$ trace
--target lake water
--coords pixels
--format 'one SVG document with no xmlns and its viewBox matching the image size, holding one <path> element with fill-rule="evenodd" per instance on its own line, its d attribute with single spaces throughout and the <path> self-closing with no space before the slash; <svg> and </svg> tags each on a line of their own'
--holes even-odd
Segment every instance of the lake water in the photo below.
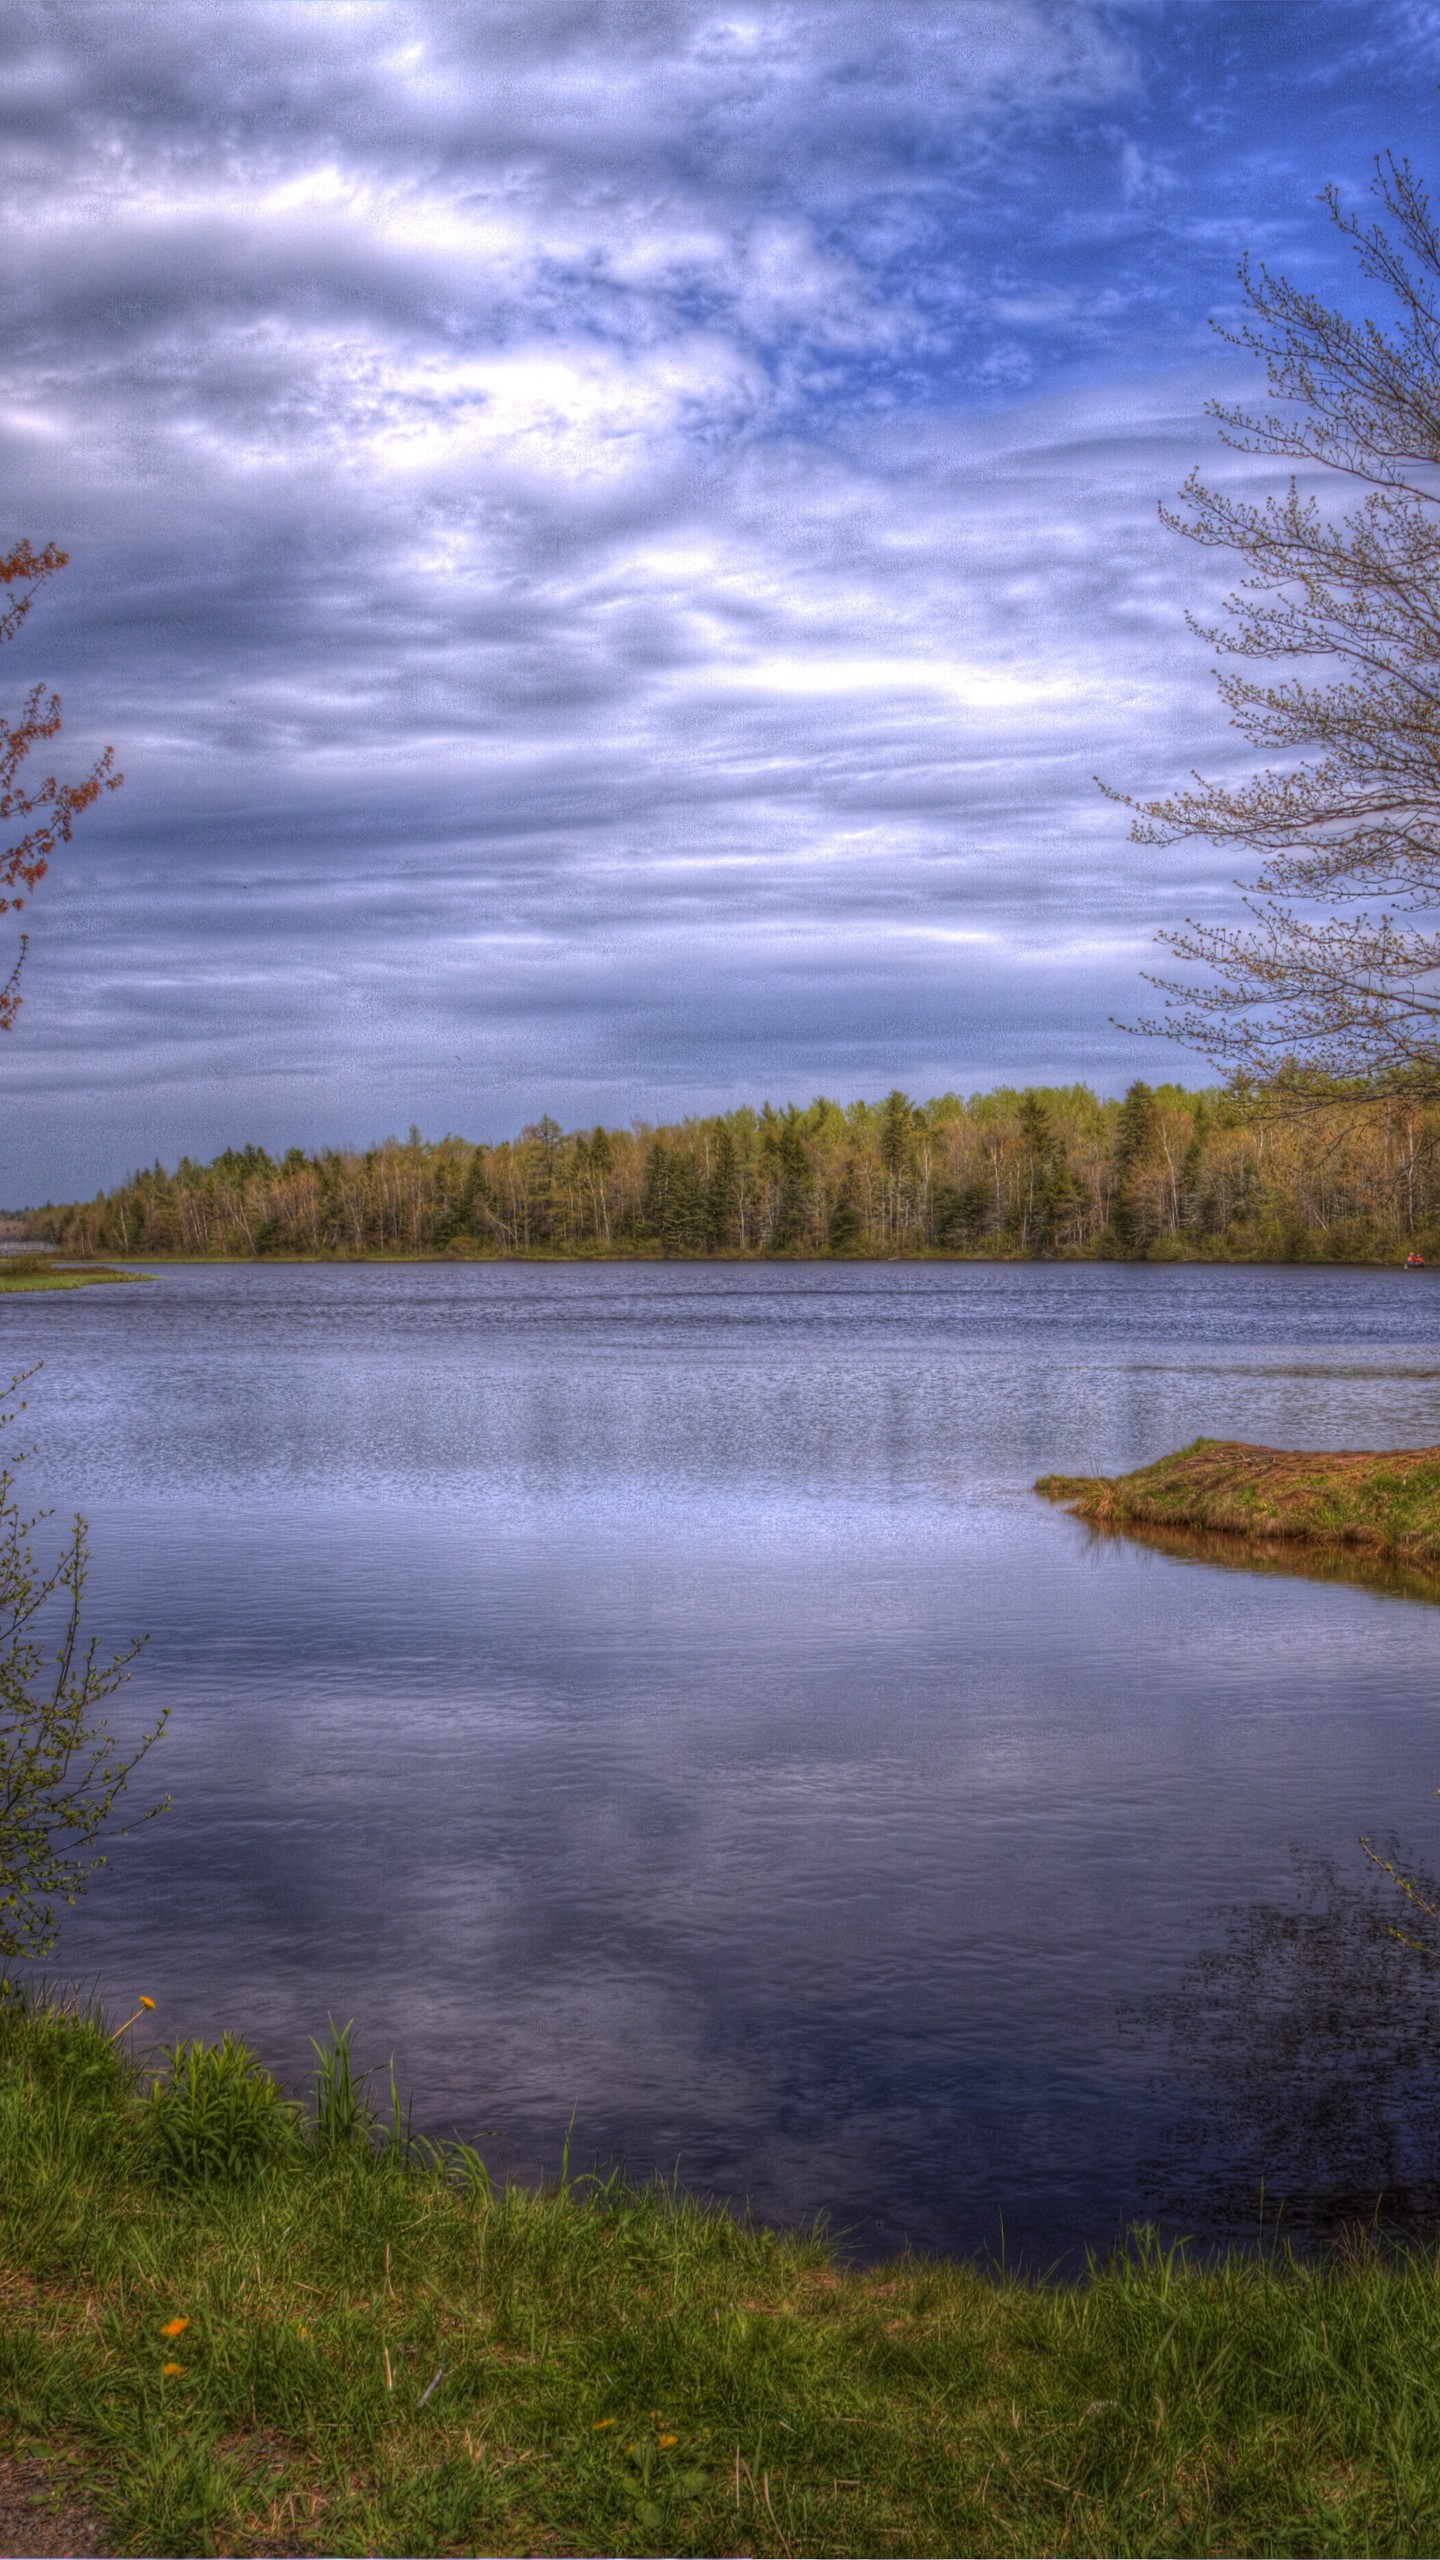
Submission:
<svg viewBox="0 0 1440 2560">
<path fill-rule="evenodd" d="M 29 1388 L 30 1492 L 92 1523 L 92 1625 L 151 1638 L 124 1713 L 172 1703 L 172 1730 L 149 1765 L 174 1809 L 125 1843 L 65 1928 L 63 1966 L 127 2008 L 147 1991 L 165 2035 L 240 2028 L 296 2082 L 329 2013 L 413 2090 L 417 2127 L 461 2130 L 515 2175 L 554 2167 L 573 2110 L 575 2155 L 660 2170 L 784 2220 L 826 2215 L 856 2250 L 1001 2248 L 1035 2261 L 1106 2243 L 1139 2213 L 1203 2227 L 1202 2155 L 1241 2191 L 1263 2160 L 1202 2051 L 1176 2056 L 1148 2001 L 1191 2001 L 1197 1958 L 1247 1939 L 1251 2004 L 1268 1926 L 1305 1897 L 1291 1848 L 1333 1859 L 1342 1897 L 1367 1876 L 1355 1835 L 1393 1829 L 1432 1856 L 1440 1775 L 1439 1616 L 1412 1599 L 1101 1543 L 1029 1489 L 1039 1472 L 1124 1469 L 1204 1432 L 1314 1447 L 1440 1443 L 1440 1281 L 1388 1273 L 1081 1266 L 164 1267 L 149 1285 L 0 1300 L 10 1365 L 46 1364 Z M 1253 2059 L 1268 2031 L 1263 1997 L 1241 2036 Z"/>
</svg>

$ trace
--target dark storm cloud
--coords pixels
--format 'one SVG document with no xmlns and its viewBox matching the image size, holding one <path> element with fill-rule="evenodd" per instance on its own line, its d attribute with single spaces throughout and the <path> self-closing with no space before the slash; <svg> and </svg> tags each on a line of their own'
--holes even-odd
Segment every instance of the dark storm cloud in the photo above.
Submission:
<svg viewBox="0 0 1440 2560">
<path fill-rule="evenodd" d="M 754 1093 L 1135 1072 L 1107 1014 L 1129 1011 L 1155 922 L 1228 894 L 1224 863 L 1136 854 L 1092 774 L 1140 787 L 1234 753 L 1181 610 L 1217 581 L 1157 526 L 1153 506 L 1214 443 L 1202 403 L 1227 377 L 1205 315 L 1231 297 L 1236 250 L 1254 244 L 1329 288 L 1334 252 L 1311 199 L 1326 175 L 1358 188 L 1373 146 L 1407 138 L 1440 46 L 1431 9 L 994 0 L 660 5 L 131 7 L 15 8 L 0 35 L 0 161 L 8 202 L 0 434 L 12 531 L 65 542 L 74 562 L 0 669 L 63 684 L 70 756 L 113 736 L 130 777 L 44 887 L 12 1077 L 10 1196 L 109 1180 L 138 1158 L 239 1139 L 362 1138 L 411 1119 L 496 1133 L 534 1114 L 628 1117 Z"/>
</svg>

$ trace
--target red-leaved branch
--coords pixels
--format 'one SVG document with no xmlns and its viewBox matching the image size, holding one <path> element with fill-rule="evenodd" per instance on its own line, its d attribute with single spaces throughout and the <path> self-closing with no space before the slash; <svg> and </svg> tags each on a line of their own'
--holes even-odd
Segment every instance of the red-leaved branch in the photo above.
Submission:
<svg viewBox="0 0 1440 2560">
<path fill-rule="evenodd" d="M 25 831 L 0 850 L 0 913 L 21 909 L 47 871 L 57 846 L 70 841 L 75 821 L 105 791 L 117 789 L 125 778 L 113 770 L 114 750 L 107 747 L 85 779 L 67 784 L 52 774 L 37 786 L 27 787 L 21 772 L 34 747 L 58 734 L 61 726 L 60 698 L 41 684 L 31 689 L 14 724 L 0 718 L 0 836 L 17 824 Z M 25 541 L 0 558 L 0 586 L 13 592 L 0 613 L 0 644 L 16 636 L 42 585 L 66 565 L 68 555 L 51 543 L 38 553 Z M 19 984 L 29 937 L 22 935 L 19 952 L 8 980 L 0 986 L 0 1032 L 12 1028 L 21 1003 Z"/>
</svg>

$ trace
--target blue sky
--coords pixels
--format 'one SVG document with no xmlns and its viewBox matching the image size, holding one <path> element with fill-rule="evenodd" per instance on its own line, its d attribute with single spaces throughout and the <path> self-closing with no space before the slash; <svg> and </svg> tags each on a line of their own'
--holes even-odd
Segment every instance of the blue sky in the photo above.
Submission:
<svg viewBox="0 0 1440 2560">
<path fill-rule="evenodd" d="M 410 1124 L 495 1138 L 548 1110 L 567 1124 L 835 1094 L 1199 1072 L 1120 1033 L 1157 926 L 1234 901 L 1223 852 L 1137 852 L 1093 775 L 1142 791 L 1237 761 L 1184 608 L 1207 608 L 1224 579 L 1156 519 L 1190 466 L 1264 477 L 1219 447 L 1204 401 L 1249 388 L 1249 371 L 1214 335 L 1246 248 L 1354 306 L 1357 280 L 1315 197 L 1328 179 L 1358 202 L 1380 149 L 1435 164 L 1440 6 L 1393 0 L 809 0 L 480 0 L 361 5 L 11 4 L 0 39 L 5 223 L 0 410 L 8 534 L 65 544 L 73 563 L 0 659 L 6 702 L 42 676 L 63 690 L 68 765 L 113 739 L 128 782 L 81 830 L 36 899 L 25 1008 L 1 1055 L 10 1093 L 1 1198 L 69 1197 L 182 1150 L 361 1142 Z"/>
</svg>

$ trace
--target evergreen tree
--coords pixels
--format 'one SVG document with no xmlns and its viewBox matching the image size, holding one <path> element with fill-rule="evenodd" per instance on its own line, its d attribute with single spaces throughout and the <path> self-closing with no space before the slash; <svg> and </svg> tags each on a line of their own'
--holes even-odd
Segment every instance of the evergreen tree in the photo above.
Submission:
<svg viewBox="0 0 1440 2560">
<path fill-rule="evenodd" d="M 657 1136 L 652 1142 L 647 1155 L 644 1186 L 639 1213 L 639 1223 L 642 1234 L 664 1243 L 672 1155 L 664 1140 Z"/>
<path fill-rule="evenodd" d="M 694 1255 L 704 1250 L 706 1241 L 706 1200 L 693 1163 L 685 1151 L 670 1147 L 658 1138 L 652 1144 L 648 1160 L 642 1216 L 645 1231 L 658 1239 L 665 1255 Z"/>
<path fill-rule="evenodd" d="M 1076 1205 L 1076 1191 L 1069 1172 L 1067 1149 L 1039 1095 L 1028 1089 L 1021 1097 L 1018 1118 L 1030 1156 L 1028 1197 L 1022 1225 L 1022 1241 L 1025 1248 L 1044 1258 L 1056 1253 L 1062 1224 Z"/>
<path fill-rule="evenodd" d="M 913 1167 L 916 1114 L 909 1097 L 898 1088 L 891 1091 L 882 1106 L 879 1139 L 880 1156 L 887 1176 L 886 1197 L 888 1241 L 898 1242 L 909 1222 L 908 1178 Z"/>
<path fill-rule="evenodd" d="M 893 1182 L 898 1182 L 910 1168 L 913 1161 L 915 1122 L 915 1109 L 908 1096 L 897 1087 L 888 1095 L 882 1107 L 879 1143 L 882 1162 Z"/>
<path fill-rule="evenodd" d="M 813 1176 L 798 1113 L 793 1107 L 781 1122 L 775 1144 L 777 1174 L 775 1207 L 770 1238 L 771 1250 L 778 1252 L 794 1251 L 806 1243 L 813 1187 Z"/>
<path fill-rule="evenodd" d="M 1158 1112 L 1153 1091 L 1142 1081 L 1135 1082 L 1127 1092 L 1120 1110 L 1113 1160 L 1114 1191 L 1110 1225 L 1116 1251 L 1130 1258 L 1143 1252 L 1156 1229 L 1138 1180 L 1154 1155 L 1160 1134 Z"/>
<path fill-rule="evenodd" d="M 739 1241 L 740 1170 L 739 1154 L 733 1133 L 726 1122 L 721 1121 L 716 1132 L 712 1164 L 705 1195 L 705 1241 L 711 1251 L 726 1251 Z"/>
<path fill-rule="evenodd" d="M 935 1240 L 940 1249 L 952 1252 L 974 1250 L 985 1236 L 993 1214 L 993 1197 L 990 1186 L 984 1179 L 976 1177 L 958 1187 L 942 1186 L 937 1190 L 935 1205 Z"/>
<path fill-rule="evenodd" d="M 831 1209 L 828 1225 L 828 1248 L 831 1253 L 845 1255 L 857 1254 L 864 1242 L 864 1224 L 860 1213 L 853 1165 L 847 1165 Z"/>
</svg>

